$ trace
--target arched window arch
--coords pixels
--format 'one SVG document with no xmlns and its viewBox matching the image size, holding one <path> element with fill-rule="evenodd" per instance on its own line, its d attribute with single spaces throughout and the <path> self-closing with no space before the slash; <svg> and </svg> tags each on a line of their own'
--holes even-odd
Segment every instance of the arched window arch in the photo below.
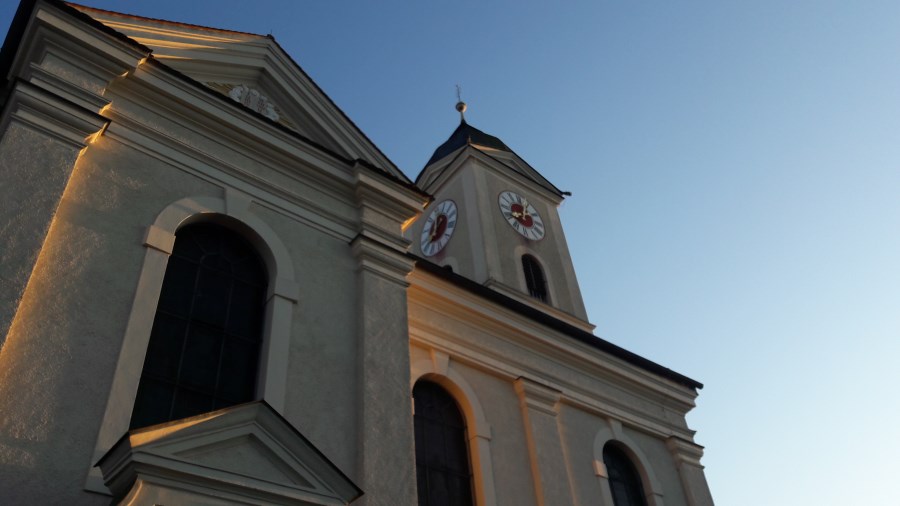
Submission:
<svg viewBox="0 0 900 506">
<path fill-rule="evenodd" d="M 548 302 L 548 293 L 546 280 L 542 269 L 536 258 L 530 255 L 526 254 L 522 256 L 522 263 L 526 285 L 529 295 L 543 302 Z"/>
<path fill-rule="evenodd" d="M 246 240 L 224 226 L 202 222 L 186 225 L 177 231 L 173 249 L 168 261 L 133 410 L 130 426 L 136 428 L 186 417 L 253 400 L 259 368 L 263 323 L 268 276 L 260 256 Z"/>
<path fill-rule="evenodd" d="M 472 474 L 468 448 L 467 429 L 464 416 L 454 398 L 440 386 L 430 381 L 420 380 L 413 387 L 417 486 L 419 506 L 470 506 L 474 504 L 472 486 Z"/>
<path fill-rule="evenodd" d="M 634 464 L 625 451 L 615 444 L 607 443 L 603 449 L 603 462 L 606 467 L 609 486 L 614 506 L 647 506 L 640 474 Z"/>
</svg>

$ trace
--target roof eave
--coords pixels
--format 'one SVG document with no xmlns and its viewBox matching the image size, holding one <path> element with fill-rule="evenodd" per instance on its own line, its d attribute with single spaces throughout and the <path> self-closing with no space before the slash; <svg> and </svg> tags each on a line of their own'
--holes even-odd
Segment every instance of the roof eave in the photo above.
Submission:
<svg viewBox="0 0 900 506">
<path fill-rule="evenodd" d="M 459 287 L 500 305 L 560 332 L 567 336 L 607 353 L 637 367 L 673 382 L 692 389 L 698 390 L 704 388 L 702 383 L 683 375 L 565 322 L 458 274 L 452 272 L 443 267 L 411 253 L 407 254 L 416 262 L 416 266 Z"/>
</svg>

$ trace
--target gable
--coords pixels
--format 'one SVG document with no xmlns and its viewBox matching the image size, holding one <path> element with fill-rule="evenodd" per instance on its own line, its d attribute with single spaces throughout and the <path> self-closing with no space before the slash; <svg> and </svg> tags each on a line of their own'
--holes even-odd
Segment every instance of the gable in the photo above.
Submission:
<svg viewBox="0 0 900 506">
<path fill-rule="evenodd" d="M 406 182 L 407 178 L 326 95 L 272 37 L 138 17 L 80 6 L 71 5 L 102 24 L 151 49 L 155 60 L 215 92 L 230 98 L 236 103 L 283 126 L 348 159 L 360 159 Z"/>
<path fill-rule="evenodd" d="M 447 177 L 447 172 L 458 165 L 459 157 L 477 153 L 492 161 L 488 164 L 504 173 L 522 177 L 536 184 L 545 190 L 558 196 L 566 195 L 519 156 L 501 140 L 474 127 L 463 120 L 447 140 L 437 148 L 416 179 L 416 185 L 427 191 L 434 192 L 433 183 Z M 467 148 L 471 148 L 472 152 L 467 152 Z"/>
<path fill-rule="evenodd" d="M 264 401 L 256 401 L 189 418 L 129 432 L 98 462 L 104 481 L 118 500 L 128 495 L 145 494 L 143 499 L 169 497 L 181 502 L 177 491 L 190 488 L 195 496 L 222 499 L 235 495 L 251 498 L 259 504 L 268 504 L 274 496 L 278 498 L 277 504 L 349 504 L 362 492 L 306 439 Z"/>
<path fill-rule="evenodd" d="M 436 195 L 440 192 L 442 187 L 454 178 L 465 167 L 476 167 L 480 170 L 487 171 L 505 180 L 515 181 L 543 195 L 557 206 L 568 193 L 560 190 L 514 153 L 487 149 L 474 145 L 468 144 L 445 158 L 426 167 L 419 175 L 416 180 L 416 184 L 423 190 Z"/>
</svg>

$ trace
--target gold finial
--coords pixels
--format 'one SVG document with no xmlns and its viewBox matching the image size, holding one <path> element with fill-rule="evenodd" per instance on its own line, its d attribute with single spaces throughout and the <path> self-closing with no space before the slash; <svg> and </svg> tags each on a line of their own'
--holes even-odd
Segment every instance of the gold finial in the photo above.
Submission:
<svg viewBox="0 0 900 506">
<path fill-rule="evenodd" d="M 461 88 L 459 84 L 457 84 L 456 87 L 458 101 L 455 107 L 460 114 L 461 122 L 465 122 L 464 114 L 467 108 L 467 104 L 461 100 Z"/>
</svg>

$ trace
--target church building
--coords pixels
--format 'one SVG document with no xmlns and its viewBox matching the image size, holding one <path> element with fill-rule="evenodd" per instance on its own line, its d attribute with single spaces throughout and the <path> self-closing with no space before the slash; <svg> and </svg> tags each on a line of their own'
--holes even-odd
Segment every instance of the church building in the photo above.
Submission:
<svg viewBox="0 0 900 506">
<path fill-rule="evenodd" d="M 702 384 L 593 335 L 557 208 L 568 195 L 497 137 L 470 125 L 459 102 L 460 123 L 433 155 L 413 182 L 327 97 L 273 37 L 120 14 L 55 0 L 22 0 L 0 54 L 3 85 L 0 107 L 0 502 L 7 504 L 486 506 L 712 506 L 701 460 L 703 453 L 685 419 Z"/>
</svg>

